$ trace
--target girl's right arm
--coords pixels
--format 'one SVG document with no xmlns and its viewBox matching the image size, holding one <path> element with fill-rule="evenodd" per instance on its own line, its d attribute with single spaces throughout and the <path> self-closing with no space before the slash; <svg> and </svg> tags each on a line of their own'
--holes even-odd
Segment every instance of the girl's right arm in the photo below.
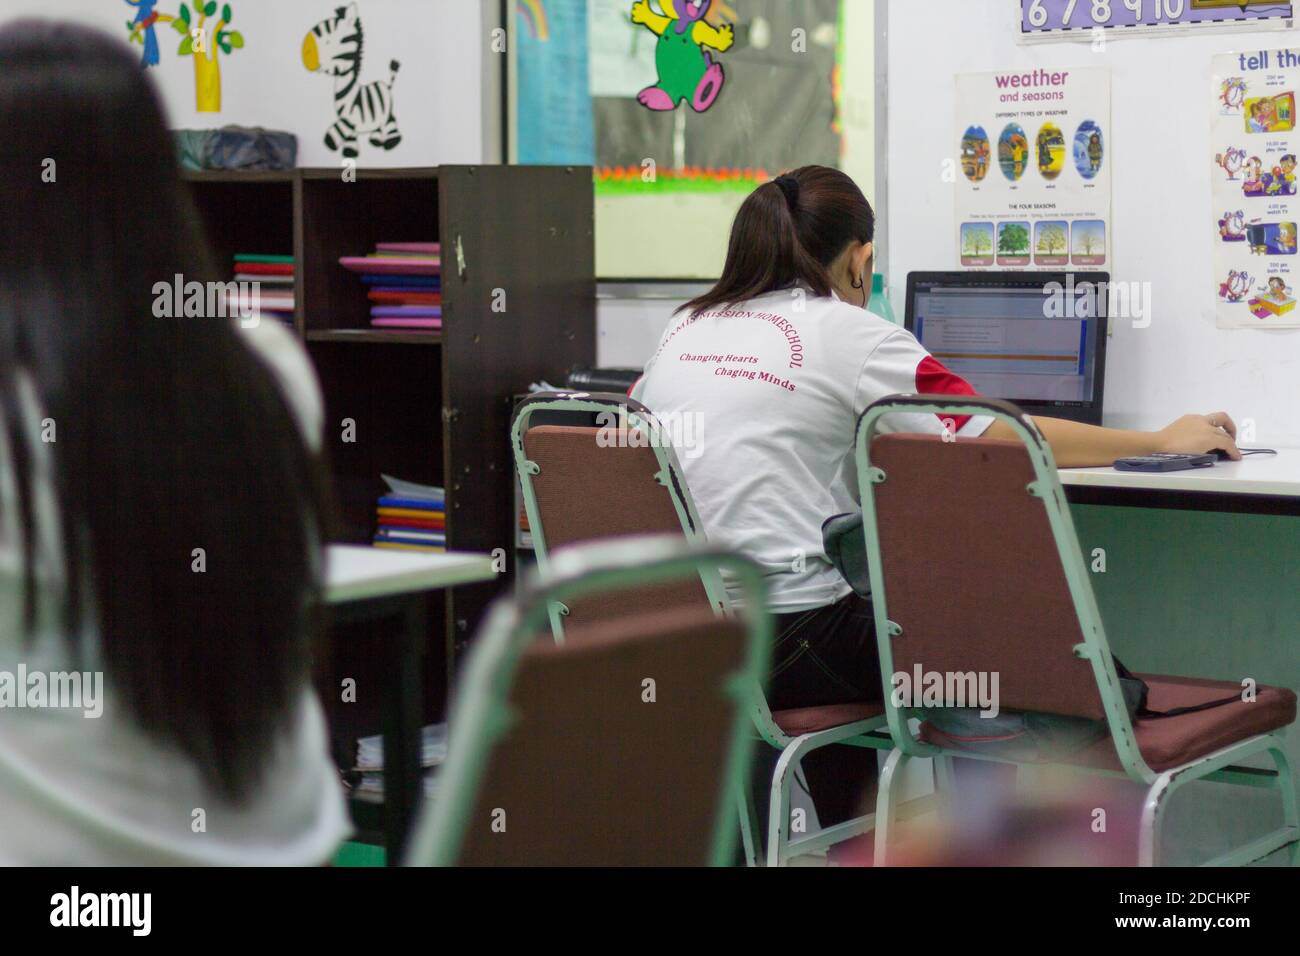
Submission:
<svg viewBox="0 0 1300 956">
<path fill-rule="evenodd" d="M 1220 412 L 1212 415 L 1186 415 L 1158 432 L 1131 431 L 1107 428 L 1047 417 L 1034 417 L 1033 421 L 1048 442 L 1059 468 L 1111 465 L 1118 458 L 1141 456 L 1158 453 L 1204 454 L 1223 450 L 1233 460 L 1240 460 L 1242 456 L 1235 443 L 1236 427 L 1229 415 Z M 995 420 L 983 437 L 1018 440 L 1009 426 Z"/>
</svg>

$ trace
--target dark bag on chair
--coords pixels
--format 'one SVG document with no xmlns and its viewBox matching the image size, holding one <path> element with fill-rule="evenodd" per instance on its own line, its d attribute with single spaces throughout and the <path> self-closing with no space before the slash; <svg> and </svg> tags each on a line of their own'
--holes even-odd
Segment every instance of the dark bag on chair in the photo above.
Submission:
<svg viewBox="0 0 1300 956">
<path fill-rule="evenodd" d="M 837 515 L 827 519 L 822 526 L 823 545 L 827 558 L 859 597 L 870 598 L 871 586 L 865 546 L 862 512 Z"/>
</svg>

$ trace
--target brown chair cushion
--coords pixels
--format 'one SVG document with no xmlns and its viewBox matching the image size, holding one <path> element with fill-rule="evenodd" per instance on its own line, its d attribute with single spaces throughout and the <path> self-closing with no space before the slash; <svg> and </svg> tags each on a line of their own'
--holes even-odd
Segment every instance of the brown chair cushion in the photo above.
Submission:
<svg viewBox="0 0 1300 956">
<path fill-rule="evenodd" d="M 1257 698 L 1253 703 L 1239 702 L 1171 718 L 1134 720 L 1134 728 L 1137 744 L 1148 766 L 1158 772 L 1178 766 L 1250 737 L 1271 732 L 1294 722 L 1297 714 L 1297 695 L 1288 688 L 1257 687 Z M 1147 705 L 1151 710 L 1164 711 L 1225 698 L 1241 692 L 1242 686 L 1238 683 L 1159 675 L 1141 675 L 1151 689 Z M 1112 739 L 1108 736 L 1077 755 L 1073 763 L 1108 769 L 1121 769 Z"/>
<path fill-rule="evenodd" d="M 773 712 L 772 716 L 778 727 L 787 735 L 795 736 L 829 729 L 853 722 L 883 716 L 884 712 L 883 705 L 878 703 L 863 703 L 859 704 L 844 704 L 790 709 Z"/>
<path fill-rule="evenodd" d="M 469 818 L 459 862 L 463 865 L 638 865 L 675 866 L 707 864 L 721 804 L 733 798 L 722 791 L 738 718 L 737 701 L 723 691 L 726 683 L 743 667 L 749 636 L 737 620 L 718 620 L 707 607 L 672 609 L 571 630 L 564 646 L 540 640 L 523 652 L 509 697 L 512 724 L 487 757 L 484 777 Z M 655 702 L 643 701 L 643 680 L 655 680 Z M 505 811 L 505 832 L 493 832 L 496 810 Z"/>
</svg>

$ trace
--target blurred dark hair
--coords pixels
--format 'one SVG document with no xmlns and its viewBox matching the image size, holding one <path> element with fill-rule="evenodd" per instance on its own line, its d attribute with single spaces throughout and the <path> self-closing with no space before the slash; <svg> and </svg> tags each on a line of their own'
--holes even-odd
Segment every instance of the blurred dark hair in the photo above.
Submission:
<svg viewBox="0 0 1300 956">
<path fill-rule="evenodd" d="M 12 454 L 18 498 L 18 529 L 26 571 L 26 626 L 30 636 L 36 622 L 37 482 L 40 418 L 52 418 L 57 432 L 47 449 L 61 538 L 62 623 L 76 659 L 84 663 L 86 634 L 99 641 L 111 706 L 121 706 L 149 735 L 186 753 L 220 793 L 235 801 L 250 795 L 309 675 L 319 591 L 319 544 L 325 514 L 322 475 L 270 370 L 224 317 L 154 317 L 154 284 L 219 279 L 156 96 L 129 47 L 101 33 L 73 24 L 27 20 L 0 29 L 0 250 L 0 426 Z M 24 380 L 35 388 L 36 409 L 21 396 Z M 206 571 L 191 570 L 198 548 L 205 552 Z"/>
<path fill-rule="evenodd" d="M 869 203 L 855 182 L 841 171 L 823 166 L 804 166 L 760 186 L 744 201 L 733 223 L 722 277 L 710 291 L 690 301 L 679 309 L 694 314 L 743 302 L 768 292 L 804 284 L 817 296 L 830 296 L 833 286 L 828 269 L 853 241 L 865 243 L 874 240 L 875 215 Z"/>
</svg>

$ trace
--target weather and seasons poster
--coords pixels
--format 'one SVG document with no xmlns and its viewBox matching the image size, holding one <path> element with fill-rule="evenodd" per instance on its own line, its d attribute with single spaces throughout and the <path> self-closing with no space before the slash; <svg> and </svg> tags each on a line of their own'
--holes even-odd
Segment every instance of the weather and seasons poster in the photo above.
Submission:
<svg viewBox="0 0 1300 956">
<path fill-rule="evenodd" d="M 1298 212 L 1296 171 L 1300 140 L 1296 130 L 1296 99 L 1300 84 L 1300 49 L 1223 54 L 1214 58 L 1212 130 L 1214 260 L 1218 326 L 1222 328 L 1300 328 L 1300 311 L 1296 308 Z"/>
<path fill-rule="evenodd" d="M 1113 164 L 1110 131 L 1111 79 L 1109 69 L 1063 67 L 958 75 L 956 82 L 957 121 L 955 147 L 960 158 L 955 175 L 959 265 L 977 269 L 1106 269 L 1111 261 L 1111 171 Z"/>
</svg>

